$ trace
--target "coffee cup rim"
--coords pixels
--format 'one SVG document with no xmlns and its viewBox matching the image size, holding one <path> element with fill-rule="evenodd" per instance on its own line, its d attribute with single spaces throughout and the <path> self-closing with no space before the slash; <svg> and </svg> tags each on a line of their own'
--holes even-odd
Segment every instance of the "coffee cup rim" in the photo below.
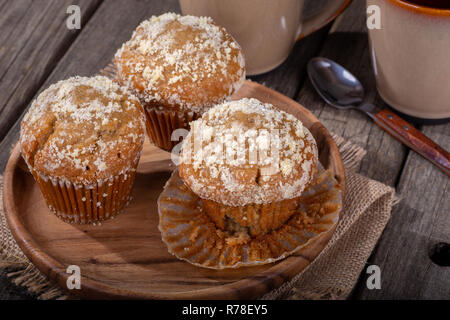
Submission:
<svg viewBox="0 0 450 320">
<path fill-rule="evenodd" d="M 399 6 L 403 8 L 408 9 L 414 12 L 423 14 L 427 14 L 435 16 L 441 16 L 450 17 L 450 9 L 440 9 L 436 8 L 428 7 L 422 5 L 410 3 L 402 0 L 387 0 L 390 2 Z"/>
</svg>

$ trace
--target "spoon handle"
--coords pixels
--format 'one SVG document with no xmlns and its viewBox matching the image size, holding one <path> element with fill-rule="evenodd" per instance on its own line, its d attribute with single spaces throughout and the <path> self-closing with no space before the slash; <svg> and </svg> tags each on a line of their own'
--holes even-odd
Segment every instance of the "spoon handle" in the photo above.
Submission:
<svg viewBox="0 0 450 320">
<path fill-rule="evenodd" d="M 376 124 L 395 138 L 410 148 L 418 153 L 441 169 L 446 175 L 450 177 L 450 154 L 437 144 L 423 134 L 413 126 L 394 113 L 386 109 L 384 109 L 373 115 L 373 118 Z"/>
</svg>

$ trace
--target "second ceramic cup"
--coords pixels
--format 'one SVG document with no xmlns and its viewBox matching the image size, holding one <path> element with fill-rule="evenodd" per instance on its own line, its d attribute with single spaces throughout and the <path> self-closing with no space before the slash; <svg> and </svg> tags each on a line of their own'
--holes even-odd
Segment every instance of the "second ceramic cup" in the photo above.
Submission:
<svg viewBox="0 0 450 320">
<path fill-rule="evenodd" d="M 417 3 L 425 3 L 430 6 L 439 1 L 367 0 L 367 6 L 374 6 L 379 11 L 380 19 L 380 28 L 369 29 L 372 60 L 379 94 L 390 106 L 407 115 L 418 118 L 435 120 L 440 119 L 449 120 L 450 114 L 450 8 L 434 7 L 426 7 Z"/>
</svg>

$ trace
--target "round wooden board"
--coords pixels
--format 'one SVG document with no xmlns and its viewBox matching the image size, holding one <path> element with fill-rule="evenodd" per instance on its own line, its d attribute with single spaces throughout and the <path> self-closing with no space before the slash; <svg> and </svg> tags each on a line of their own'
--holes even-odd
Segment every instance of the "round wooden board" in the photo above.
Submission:
<svg viewBox="0 0 450 320">
<path fill-rule="evenodd" d="M 211 270 L 194 266 L 180 260 L 169 254 L 158 229 L 157 199 L 174 167 L 170 160 L 170 154 L 160 150 L 146 141 L 140 162 L 133 191 L 133 200 L 123 213 L 113 220 L 107 221 L 100 226 L 73 225 L 62 222 L 48 210 L 37 186 L 21 158 L 18 146 L 14 148 L 4 174 L 4 208 L 10 228 L 20 247 L 41 272 L 65 289 L 68 276 L 66 270 L 69 265 L 78 265 L 81 271 L 81 290 L 70 290 L 70 294 L 85 298 L 207 299 L 250 299 L 259 297 L 287 281 L 306 267 L 322 250 L 332 235 L 333 230 L 320 236 L 308 246 L 281 262 L 258 267 L 251 267 L 229 270 Z M 309 111 L 294 101 L 274 91 L 256 83 L 248 81 L 233 98 L 254 97 L 274 105 L 297 116 L 311 130 L 319 146 L 320 160 L 324 167 L 332 171 L 344 190 L 345 184 L 343 165 L 337 148 L 329 133 Z"/>
</svg>

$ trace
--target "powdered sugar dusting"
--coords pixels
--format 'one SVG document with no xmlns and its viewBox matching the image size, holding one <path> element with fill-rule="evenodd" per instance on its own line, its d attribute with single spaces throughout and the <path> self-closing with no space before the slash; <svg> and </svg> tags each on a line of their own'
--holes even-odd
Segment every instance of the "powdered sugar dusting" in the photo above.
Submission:
<svg viewBox="0 0 450 320">
<path fill-rule="evenodd" d="M 119 78 L 138 95 L 141 100 L 147 103 L 158 103 L 172 105 L 198 112 L 202 112 L 206 108 L 215 103 L 221 102 L 236 91 L 242 84 L 245 79 L 244 57 L 239 46 L 224 29 L 214 24 L 213 20 L 208 17 L 182 16 L 173 13 L 167 13 L 160 16 L 153 16 L 148 20 L 142 22 L 133 34 L 132 38 L 119 49 L 115 56 Z M 208 96 L 208 88 L 197 94 L 195 98 L 191 96 L 192 90 L 208 80 L 217 81 L 217 87 L 223 86 L 221 96 L 217 97 Z"/>
<path fill-rule="evenodd" d="M 312 135 L 302 122 L 292 115 L 256 100 L 246 98 L 236 101 L 226 102 L 211 109 L 204 114 L 202 118 L 191 123 L 191 131 L 183 144 L 181 155 L 180 175 L 188 186 L 203 199 L 209 199 L 226 205 L 237 206 L 252 204 L 269 203 L 298 197 L 311 180 L 317 167 L 318 157 L 317 145 Z"/>
<path fill-rule="evenodd" d="M 43 174 L 64 180 L 75 180 L 81 183 L 92 183 L 96 180 L 106 179 L 113 175 L 117 175 L 133 167 L 138 159 L 145 135 L 145 116 L 138 99 L 130 94 L 116 83 L 105 77 L 98 76 L 93 78 L 81 77 L 74 77 L 52 85 L 38 96 L 25 116 L 22 123 L 20 141 L 22 153 L 27 164 Z"/>
</svg>

